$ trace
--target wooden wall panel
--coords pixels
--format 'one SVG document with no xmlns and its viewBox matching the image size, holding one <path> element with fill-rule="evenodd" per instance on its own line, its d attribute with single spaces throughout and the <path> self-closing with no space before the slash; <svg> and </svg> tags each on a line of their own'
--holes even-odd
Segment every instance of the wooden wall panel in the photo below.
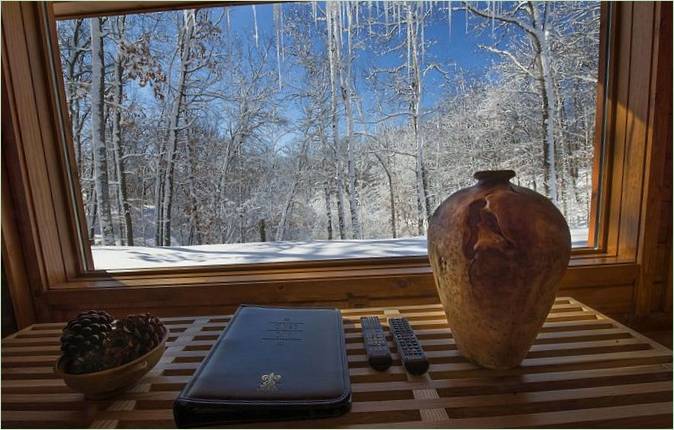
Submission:
<svg viewBox="0 0 674 430">
<path fill-rule="evenodd" d="M 672 313 L 672 290 L 673 286 L 672 273 L 672 262 L 674 258 L 672 251 L 673 232 L 672 225 L 673 216 L 672 207 L 672 195 L 673 191 L 672 182 L 673 177 L 672 164 L 673 143 L 672 124 L 672 106 L 670 102 L 667 124 L 667 128 L 665 166 L 663 175 L 662 194 L 663 198 L 661 212 L 658 246 L 663 246 L 665 250 L 663 258 L 659 264 L 663 268 L 656 273 L 664 273 L 662 291 L 662 296 L 660 302 L 662 305 L 662 311 L 671 315 Z M 671 44 L 669 48 L 671 55 L 672 49 Z"/>
<path fill-rule="evenodd" d="M 1 329 L 0 336 L 4 338 L 5 337 L 16 332 L 18 328 L 13 307 L 13 302 L 11 299 L 9 288 L 5 274 L 4 267 L 0 271 L 0 284 L 2 299 L 0 304 L 1 314 Z"/>
<path fill-rule="evenodd" d="M 630 76 L 628 84 L 628 92 L 624 98 L 618 98 L 618 104 L 624 105 L 625 123 L 624 129 L 625 143 L 625 160 L 630 162 L 624 166 L 624 176 L 622 194 L 622 203 L 631 208 L 639 208 L 642 201 L 642 192 L 645 173 L 643 168 L 647 155 L 643 149 L 647 142 L 649 111 L 649 97 L 654 86 L 651 77 L 651 69 L 647 66 L 652 64 L 653 42 L 653 25 L 656 6 L 653 2 L 635 2 L 633 6 L 633 33 L 631 39 L 631 49 L 629 58 Z M 640 210 L 622 212 L 620 219 L 620 238 L 618 252 L 623 255 L 636 256 L 638 240 L 640 229 Z"/>
<path fill-rule="evenodd" d="M 642 212 L 640 221 L 637 260 L 641 266 L 641 272 L 635 288 L 635 316 L 641 318 L 651 318 L 653 313 L 665 311 L 667 295 L 665 281 L 667 277 L 668 260 L 671 256 L 671 227 L 672 173 L 671 168 L 672 128 L 672 3 L 658 3 L 653 5 L 653 16 L 645 14 L 641 19 L 644 26 L 652 25 L 654 53 L 647 62 L 638 63 L 642 69 L 647 70 L 644 64 L 650 64 L 650 85 L 648 89 L 650 102 L 646 104 L 647 110 L 647 131 L 643 144 L 645 148 L 644 170 L 645 184 L 641 197 Z M 645 85 L 640 91 L 646 91 Z"/>
<path fill-rule="evenodd" d="M 559 297 L 567 296 L 572 297 L 584 303 L 594 303 L 594 307 L 601 312 L 610 315 L 621 317 L 630 313 L 633 306 L 633 302 L 634 284 L 627 284 L 625 285 L 616 285 L 597 287 L 589 287 L 566 289 L 562 289 L 558 294 Z M 608 296 L 612 299 L 607 300 Z"/>
<path fill-rule="evenodd" d="M 15 132 L 12 121 L 8 121 L 8 93 L 6 81 L 2 81 L 2 157 L 3 161 L 1 172 L 2 176 L 0 180 L 2 188 L 2 232 L 1 247 L 2 251 L 3 303 L 3 316 L 5 312 L 5 303 L 13 310 L 13 317 L 18 328 L 23 328 L 37 321 L 35 308 L 39 301 L 33 298 L 39 292 L 31 287 L 28 271 L 26 265 L 26 256 L 20 234 L 19 229 L 21 225 L 19 218 L 22 214 L 15 204 L 16 197 L 12 194 L 17 190 L 10 186 L 10 171 L 13 166 L 8 166 L 7 161 L 12 159 L 14 146 Z M 43 317 L 48 314 L 46 306 L 39 306 Z M 7 293 L 3 290 L 7 286 Z"/>
</svg>

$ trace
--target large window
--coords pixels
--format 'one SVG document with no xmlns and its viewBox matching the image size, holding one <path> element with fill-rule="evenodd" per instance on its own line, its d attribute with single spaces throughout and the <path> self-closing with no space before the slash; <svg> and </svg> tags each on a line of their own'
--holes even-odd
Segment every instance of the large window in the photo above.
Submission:
<svg viewBox="0 0 674 430">
<path fill-rule="evenodd" d="M 423 239 L 415 238 L 416 201 L 416 164 L 414 140 L 402 139 L 414 131 L 409 121 L 409 104 L 393 91 L 377 86 L 384 79 L 368 84 L 376 90 L 365 91 L 361 75 L 354 71 L 351 76 L 354 98 L 362 103 L 362 118 L 360 108 L 351 111 L 358 120 L 353 122 L 356 145 L 375 145 L 376 141 L 357 132 L 379 136 L 388 129 L 391 144 L 401 145 L 405 142 L 406 147 L 392 146 L 388 155 L 396 169 L 392 174 L 396 207 L 396 230 L 401 237 L 379 240 L 384 245 L 379 249 L 362 249 L 356 259 L 345 251 L 357 251 L 354 238 L 338 242 L 335 195 L 332 196 L 333 240 L 324 239 L 329 247 L 321 249 L 322 242 L 307 240 L 305 244 L 310 257 L 324 259 L 320 261 L 290 261 L 262 264 L 230 264 L 195 268 L 193 249 L 188 245 L 178 247 L 177 242 L 161 249 L 167 252 L 174 248 L 188 258 L 155 262 L 162 267 L 122 270 L 91 270 L 100 266 L 92 258 L 89 224 L 94 225 L 93 240 L 100 234 L 96 219 L 86 219 L 92 204 L 83 199 L 82 187 L 94 177 L 78 172 L 86 166 L 77 166 L 76 138 L 72 136 L 67 100 L 68 81 L 63 79 L 63 53 L 59 52 L 59 26 L 84 17 L 82 45 L 77 50 L 83 58 L 81 72 L 83 84 L 79 90 L 83 112 L 88 115 L 89 91 L 91 55 L 90 17 L 104 17 L 101 25 L 104 59 L 103 87 L 106 153 L 111 218 L 117 209 L 113 149 L 106 146 L 111 143 L 111 106 L 120 106 L 122 119 L 131 110 L 129 99 L 133 87 L 140 87 L 140 78 L 128 79 L 122 89 L 124 104 L 111 103 L 110 84 L 115 48 L 113 31 L 109 26 L 112 19 L 123 14 L 130 20 L 140 12 L 161 12 L 173 15 L 172 34 L 157 26 L 149 25 L 149 51 L 157 52 L 152 40 L 175 37 L 184 12 L 175 12 L 177 8 L 201 7 L 203 2 L 182 0 L 178 2 L 159 1 L 153 2 L 3 2 L 2 7 L 2 152 L 2 258 L 12 296 L 20 305 L 15 308 L 20 327 L 36 321 L 61 321 L 82 310 L 94 307 L 108 309 L 120 314 L 150 311 L 162 315 L 212 315 L 226 312 L 245 302 L 263 304 L 291 303 L 297 305 L 325 304 L 341 307 L 395 305 L 437 302 L 437 295 L 427 256 L 409 254 L 412 243 L 423 244 Z M 647 279 L 654 256 L 661 255 L 654 244 L 659 233 L 657 219 L 661 212 L 657 197 L 658 189 L 657 178 L 666 166 L 666 141 L 671 129 L 668 113 L 666 95 L 671 93 L 671 56 L 668 49 L 671 9 L 666 3 L 650 2 L 601 2 L 601 9 L 596 100 L 590 100 L 595 106 L 594 149 L 592 160 L 591 196 L 589 204 L 587 246 L 574 248 L 568 270 L 560 283 L 560 296 L 568 295 L 608 313 L 651 312 L 653 299 L 661 295 Z M 452 26 L 438 25 L 443 33 L 433 33 L 429 26 L 432 18 L 425 19 L 426 27 L 419 25 L 424 42 L 447 36 L 447 41 L 455 46 L 453 42 L 481 34 L 481 44 L 505 51 L 509 42 L 505 35 L 520 32 L 510 24 L 478 16 L 505 13 L 508 3 L 497 4 L 495 11 L 490 3 L 475 3 L 466 23 L 462 3 L 452 2 Z M 444 110 L 436 109 L 431 94 L 454 95 L 465 87 L 455 86 L 453 91 L 445 81 L 445 75 L 430 67 L 421 79 L 436 79 L 436 85 L 423 80 L 419 135 L 423 136 L 424 164 L 430 178 L 432 172 L 438 170 L 429 155 L 438 144 L 451 149 L 447 141 L 433 139 L 433 128 L 427 126 L 436 115 L 443 115 L 448 108 L 456 105 L 446 101 Z M 155 103 L 154 84 L 163 85 L 164 103 L 168 103 L 154 121 L 139 122 L 136 134 L 162 141 L 170 127 L 158 125 L 169 112 L 171 96 L 175 97 L 176 56 L 171 53 L 167 59 L 175 64 L 168 67 L 160 59 L 161 69 L 154 69 L 167 77 L 147 82 L 135 100 Z M 177 150 L 175 154 L 171 226 L 172 236 L 177 229 L 179 200 L 185 196 L 185 176 L 174 173 L 185 167 L 184 154 Z M 404 24 L 404 18 L 388 10 L 388 23 L 395 31 L 382 33 L 387 18 L 382 4 L 372 3 L 372 14 L 378 17 L 379 24 L 373 22 L 373 30 L 380 25 L 377 35 L 388 34 L 392 37 L 398 37 L 401 45 L 408 41 L 404 26 L 397 32 L 398 19 Z M 568 185 L 564 163 L 571 158 L 561 155 L 563 138 L 559 138 L 561 128 L 554 128 L 555 162 L 559 206 L 564 210 L 561 190 Z M 510 102 L 527 94 L 523 87 L 516 86 L 518 75 L 521 83 L 529 82 L 532 107 L 536 107 L 534 95 L 540 94 L 540 88 L 524 77 L 530 75 L 522 70 L 522 75 L 513 74 L 503 78 L 501 88 L 514 89 L 504 101 Z M 360 191 L 375 181 L 365 181 L 365 172 L 383 178 L 382 190 L 389 190 L 387 176 L 377 159 L 372 169 L 364 171 L 362 165 L 355 165 L 356 189 Z M 307 43 L 316 49 L 326 44 L 325 3 L 316 3 L 317 20 L 313 28 L 324 28 L 315 38 L 306 37 Z M 431 207 L 459 186 L 432 180 L 427 183 L 429 190 L 433 190 Z M 461 166 L 466 163 L 459 153 L 442 159 L 446 171 L 465 169 L 466 183 L 472 182 L 469 177 L 473 170 Z M 146 169 L 152 169 L 152 157 L 144 153 L 129 150 L 124 140 L 120 159 L 128 163 L 147 157 Z M 425 4 L 423 9 L 441 24 L 448 16 L 447 3 L 434 2 L 431 9 Z M 286 236 L 276 249 L 266 251 L 276 258 L 282 251 L 302 253 L 293 237 Z M 347 129 L 341 91 L 337 93 L 338 132 L 342 143 Z M 176 148 L 184 148 L 187 130 L 198 122 L 185 121 L 182 113 L 177 131 Z M 256 5 L 259 47 L 265 32 L 276 34 L 275 27 L 263 27 L 264 6 Z M 287 30 L 282 33 L 284 50 L 280 53 L 282 72 L 291 68 L 291 56 L 288 49 L 289 34 Z M 543 151 L 542 125 L 532 121 L 530 130 L 537 139 L 532 138 L 532 151 Z M 401 219 L 403 210 L 399 195 L 406 187 L 414 209 L 407 219 Z M 357 32 L 351 32 L 352 54 L 366 46 L 358 41 L 369 33 L 361 25 Z M 407 50 L 391 54 L 387 67 L 406 67 Z M 206 100 L 195 113 L 224 111 L 225 103 Z M 89 132 L 82 133 L 82 155 L 86 154 L 92 136 L 90 120 L 85 119 L 81 126 Z M 300 88 L 302 74 L 282 75 L 282 90 L 292 85 Z M 275 229 L 273 222 L 269 220 L 264 223 L 267 242 L 249 245 L 271 246 Z M 283 18 L 274 19 L 272 6 L 272 23 L 282 22 L 284 27 L 289 25 L 290 11 L 285 8 L 303 5 L 283 3 Z M 526 70 L 535 71 L 537 62 L 510 51 Z M 565 101 L 564 116 L 557 116 L 556 120 L 568 125 L 575 112 Z M 224 252 L 212 253 L 203 252 L 204 264 L 217 264 Z M 130 163 L 120 170 L 127 173 L 127 184 L 133 184 L 139 181 Z M 369 108 L 364 96 L 370 92 L 378 95 L 375 101 L 381 101 L 381 108 Z M 352 21 L 361 24 L 366 20 L 368 4 L 364 4 L 357 16 L 351 15 Z M 238 23 L 253 22 L 252 7 L 239 5 L 245 18 Z M 572 4 L 550 2 L 546 17 Z M 370 208 L 374 194 L 359 194 L 361 208 Z M 251 252 L 239 249 L 236 253 L 245 263 L 257 261 Z M 521 119 L 525 116 L 535 118 L 526 110 L 515 111 L 508 109 L 500 111 Z M 508 55 L 491 52 L 488 61 L 503 64 Z M 230 67 L 217 78 L 230 83 L 235 74 Z M 529 164 L 521 162 L 515 168 L 531 165 L 543 169 L 542 158 L 531 159 Z M 442 43 L 424 47 L 424 61 L 431 61 L 433 49 Z M 578 74 L 576 85 L 595 84 L 587 75 Z M 349 239 L 350 214 L 346 189 L 345 222 Z M 486 52 L 479 45 L 466 48 L 476 58 Z M 523 3 L 516 16 L 520 20 L 526 20 L 528 3 Z M 457 55 L 452 55 L 450 66 L 443 69 L 448 74 L 458 67 Z M 569 15 L 568 23 L 576 22 L 587 10 L 583 9 Z M 276 45 L 271 44 L 271 53 L 274 75 L 279 76 L 275 60 Z M 399 78 L 400 86 L 395 88 L 403 94 L 407 77 L 404 72 Z M 580 44 L 570 40 L 566 47 L 571 56 Z M 391 216 L 382 221 L 382 231 L 391 230 Z M 543 177 L 539 174 L 536 178 L 537 189 L 544 192 Z M 131 218 L 134 231 L 134 246 L 138 246 L 136 228 L 140 223 Z M 348 26 L 348 11 L 342 10 L 344 19 L 335 25 Z M 503 130 L 518 130 L 521 123 L 511 122 Z M 293 98 L 286 98 L 276 105 L 283 107 L 293 104 Z M 250 229 L 246 240 L 253 240 L 260 230 Z M 376 62 L 377 55 L 371 53 L 362 57 L 367 61 Z M 232 7 L 229 11 L 232 32 L 236 26 Z M 214 21 L 220 25 L 227 22 L 226 10 L 219 9 L 224 21 Z M 339 51 L 341 55 L 348 51 L 348 39 L 343 32 L 342 39 L 347 49 Z M 453 123 L 436 122 L 436 131 Z M 220 153 L 208 153 L 201 160 L 219 157 Z M 401 229 L 404 222 L 408 222 L 411 232 L 403 233 Z M 149 266 L 156 254 L 145 255 L 145 261 Z M 164 151 L 160 164 L 162 169 L 166 169 L 166 155 Z M 525 174 L 520 173 L 520 183 L 527 185 Z M 213 128 L 226 127 L 228 123 L 216 123 Z M 384 203 L 383 211 L 390 215 L 390 207 Z M 553 77 L 560 69 L 553 63 Z M 492 74 L 492 83 L 498 82 L 498 75 Z M 558 92 L 562 100 L 568 100 L 564 92 Z M 313 9 L 309 3 L 310 18 L 313 22 Z M 254 178 L 259 170 L 251 170 L 250 177 Z M 154 192 L 151 186 L 145 189 L 152 196 Z M 296 211 L 300 205 L 295 202 L 291 211 Z M 283 143 L 283 148 L 292 148 L 291 143 Z M 126 253 L 125 247 L 111 247 Z M 332 90 L 327 91 L 330 107 Z M 498 168 L 510 166 L 493 162 Z M 129 195 L 134 199 L 134 191 L 129 187 Z M 147 244 L 151 245 L 151 232 L 147 238 Z M 342 248 L 335 251 L 334 244 L 340 244 Z M 330 143 L 332 130 L 326 132 Z M 473 158 L 476 164 L 485 158 Z M 465 126 L 475 128 L 475 121 Z M 205 201 L 200 193 L 199 205 Z M 528 39 L 520 38 L 521 42 L 526 45 Z M 250 29 L 254 40 L 254 24 Z M 477 102 L 478 96 L 468 100 Z M 230 246 L 244 246 L 233 242 Z M 566 83 L 558 88 L 569 88 Z M 128 126 L 124 119 L 122 129 Z M 576 138 L 583 134 L 573 132 Z M 332 168 L 328 163 L 323 170 Z M 539 107 L 536 114 L 543 114 Z M 145 208 L 147 216 L 151 208 Z M 146 202 L 155 199 L 146 197 Z"/>
<path fill-rule="evenodd" d="M 304 3 L 243 5 L 58 20 L 58 43 L 87 239 L 96 270 L 320 259 L 424 255 L 426 221 L 443 198 L 473 182 L 473 171 L 488 169 L 512 169 L 518 172 L 514 182 L 547 195 L 567 217 L 575 247 L 594 245 L 598 210 L 596 198 L 601 135 L 595 132 L 600 65 L 600 2 L 316 2 Z"/>
</svg>

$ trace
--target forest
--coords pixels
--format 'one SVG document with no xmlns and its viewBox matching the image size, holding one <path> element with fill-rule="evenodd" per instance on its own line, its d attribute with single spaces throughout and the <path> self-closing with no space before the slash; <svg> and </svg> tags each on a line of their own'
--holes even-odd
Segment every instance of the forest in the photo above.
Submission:
<svg viewBox="0 0 674 430">
<path fill-rule="evenodd" d="M 281 241 L 393 238 L 423 236 L 432 211 L 450 194 L 474 183 L 473 172 L 486 169 L 511 169 L 517 171 L 516 183 L 548 196 L 560 209 L 573 229 L 587 227 L 590 214 L 599 62 L 600 2 L 325 1 L 319 2 L 243 5 L 64 20 L 58 21 L 58 41 L 73 144 L 89 238 L 91 245 L 166 246 Z"/>
</svg>

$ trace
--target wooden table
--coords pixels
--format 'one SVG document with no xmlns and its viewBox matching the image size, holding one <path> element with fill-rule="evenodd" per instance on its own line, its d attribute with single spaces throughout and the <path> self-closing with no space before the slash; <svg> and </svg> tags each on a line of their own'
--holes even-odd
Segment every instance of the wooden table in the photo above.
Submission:
<svg viewBox="0 0 674 430">
<path fill-rule="evenodd" d="M 570 298 L 558 298 L 528 356 L 519 368 L 503 371 L 486 370 L 469 363 L 457 352 L 440 305 L 427 305 L 343 310 L 353 393 L 352 412 L 340 417 L 320 420 L 256 424 L 265 427 L 335 427 L 339 426 L 376 427 L 453 427 L 630 426 L 635 427 L 672 426 L 672 351 L 656 343 Z M 171 407 L 174 399 L 228 322 L 229 316 L 164 318 L 170 332 L 168 348 L 160 363 L 132 390 L 112 401 L 86 401 L 81 394 L 73 392 L 53 374 L 52 366 L 59 353 L 59 339 L 63 323 L 37 324 L 2 340 L 2 427 L 174 427 Z M 382 316 L 402 314 L 409 318 L 432 363 L 428 373 L 418 378 L 407 374 L 394 355 L 394 365 L 384 373 L 368 368 L 361 341 L 359 316 L 372 314 Z"/>
</svg>

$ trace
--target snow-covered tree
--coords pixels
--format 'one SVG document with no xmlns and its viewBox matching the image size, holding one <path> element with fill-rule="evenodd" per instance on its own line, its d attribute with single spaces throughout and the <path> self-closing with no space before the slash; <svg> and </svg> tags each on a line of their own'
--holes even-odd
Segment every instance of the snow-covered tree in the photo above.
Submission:
<svg viewBox="0 0 674 430">
<path fill-rule="evenodd" d="M 549 196 L 560 208 L 573 226 L 587 226 L 590 207 L 599 39 L 599 4 L 590 2 L 378 2 L 328 1 L 251 6 L 247 5 L 60 21 L 58 31 L 68 110 L 90 238 L 94 243 L 157 246 L 210 244 L 272 240 L 359 239 L 424 235 L 427 218 L 447 195 L 473 183 L 472 174 L 480 169 L 511 168 L 517 171 L 516 182 Z M 449 54 L 456 38 L 473 43 L 474 63 Z"/>
</svg>

